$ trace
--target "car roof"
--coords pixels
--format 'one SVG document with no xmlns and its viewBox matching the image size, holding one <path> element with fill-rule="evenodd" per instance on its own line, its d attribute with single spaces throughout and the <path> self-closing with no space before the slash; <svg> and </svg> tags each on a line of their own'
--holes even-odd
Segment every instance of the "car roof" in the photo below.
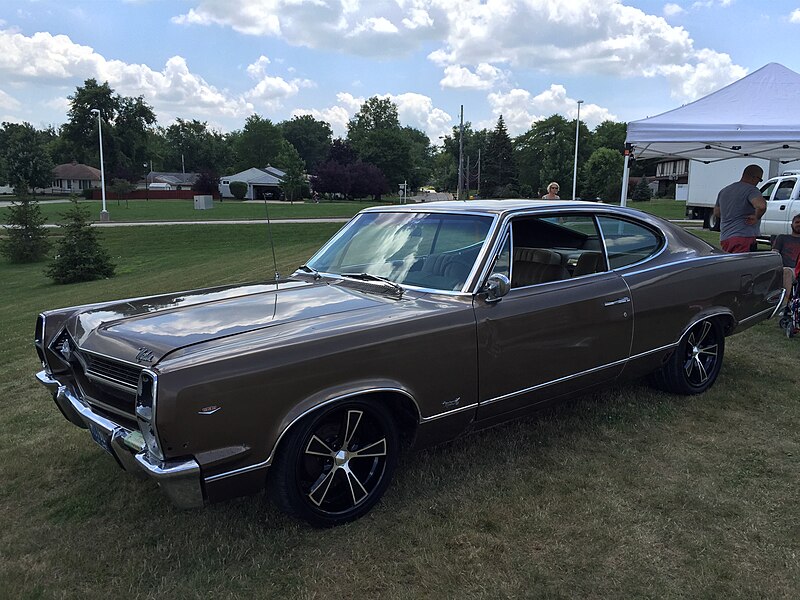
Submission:
<svg viewBox="0 0 800 600">
<path fill-rule="evenodd" d="M 456 212 L 485 213 L 491 215 L 498 215 L 506 213 L 534 209 L 554 209 L 587 208 L 595 209 L 599 206 L 608 206 L 596 202 L 576 201 L 563 201 L 520 199 L 506 199 L 498 200 L 441 201 L 437 202 L 371 207 L 362 212 L 445 212 L 452 213 Z"/>
</svg>

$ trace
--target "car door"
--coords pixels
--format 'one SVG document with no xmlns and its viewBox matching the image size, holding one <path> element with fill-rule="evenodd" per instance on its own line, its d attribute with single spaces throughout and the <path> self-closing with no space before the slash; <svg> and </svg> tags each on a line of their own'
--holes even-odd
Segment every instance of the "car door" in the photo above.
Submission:
<svg viewBox="0 0 800 600">
<path fill-rule="evenodd" d="M 493 270 L 507 275 L 513 284 L 509 293 L 494 303 L 477 294 L 474 305 L 477 327 L 479 375 L 479 419 L 487 419 L 526 408 L 559 395 L 584 388 L 613 378 L 619 374 L 629 356 L 634 317 L 627 285 L 621 277 L 609 270 L 596 223 L 592 215 L 577 215 L 572 217 L 534 218 L 522 217 L 511 221 Z M 521 260 L 523 254 L 551 256 L 560 255 L 561 264 L 527 265 Z M 528 267 L 537 275 L 524 282 L 517 276 Z M 579 268 L 579 263 L 596 263 L 585 272 Z M 580 258 L 582 254 L 601 260 L 587 261 Z M 550 273 L 539 280 L 534 279 L 545 272 Z M 566 235 L 559 241 L 559 229 Z M 546 229 L 537 226 L 542 223 L 549 225 Z"/>
<path fill-rule="evenodd" d="M 761 234 L 766 235 L 776 235 L 790 233 L 790 225 L 792 217 L 798 212 L 798 179 L 795 175 L 766 182 L 761 188 L 762 194 L 767 201 L 767 209 L 761 220 Z"/>
</svg>

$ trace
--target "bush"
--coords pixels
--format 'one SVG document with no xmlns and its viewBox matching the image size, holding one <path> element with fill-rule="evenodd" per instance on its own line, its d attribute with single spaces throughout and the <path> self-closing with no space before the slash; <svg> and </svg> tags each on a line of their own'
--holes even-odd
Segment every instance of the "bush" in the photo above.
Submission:
<svg viewBox="0 0 800 600">
<path fill-rule="evenodd" d="M 637 201 L 647 201 L 651 200 L 652 196 L 652 191 L 649 185 L 646 177 L 642 177 L 633 190 L 631 196 L 632 200 Z"/>
<path fill-rule="evenodd" d="M 11 263 L 27 263 L 40 261 L 45 257 L 50 246 L 47 233 L 44 227 L 46 219 L 41 213 L 38 203 L 31 201 L 29 196 L 25 190 L 21 188 L 17 201 L 13 201 L 8 211 L 6 231 L 6 238 L 0 242 L 0 251 Z"/>
<path fill-rule="evenodd" d="M 46 269 L 45 274 L 59 284 L 72 283 L 112 277 L 114 273 L 114 266 L 105 250 L 100 244 L 97 238 L 96 231 L 89 226 L 89 216 L 88 209 L 78 204 L 76 198 L 72 197 L 72 206 L 63 216 L 65 222 L 59 225 L 64 231 L 64 237 L 58 244 L 56 256 Z"/>
<path fill-rule="evenodd" d="M 91 200 L 93 197 L 93 192 L 95 188 L 86 188 L 81 191 L 82 195 L 85 200 Z"/>
<path fill-rule="evenodd" d="M 229 186 L 230 192 L 235 198 L 240 200 L 244 199 L 247 193 L 248 189 L 247 183 L 239 181 L 232 181 Z"/>
</svg>

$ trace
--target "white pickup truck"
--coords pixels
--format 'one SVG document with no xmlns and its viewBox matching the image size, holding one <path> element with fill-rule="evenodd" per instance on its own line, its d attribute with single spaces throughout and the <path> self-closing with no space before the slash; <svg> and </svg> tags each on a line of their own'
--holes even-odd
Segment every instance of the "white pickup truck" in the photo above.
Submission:
<svg viewBox="0 0 800 600">
<path fill-rule="evenodd" d="M 791 222 L 793 217 L 800 213 L 800 171 L 789 171 L 778 177 L 771 178 L 762 184 L 760 188 L 762 195 L 767 201 L 767 209 L 761 220 L 761 236 L 772 236 L 791 233 Z"/>
</svg>

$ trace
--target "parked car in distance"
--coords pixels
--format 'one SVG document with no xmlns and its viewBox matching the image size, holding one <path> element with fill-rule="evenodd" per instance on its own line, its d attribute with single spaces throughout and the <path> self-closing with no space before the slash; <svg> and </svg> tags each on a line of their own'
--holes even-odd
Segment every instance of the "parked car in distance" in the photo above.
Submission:
<svg viewBox="0 0 800 600">
<path fill-rule="evenodd" d="M 767 209 L 761 220 L 761 236 L 773 236 L 791 233 L 791 222 L 793 217 L 800 213 L 800 178 L 797 171 L 787 171 L 782 176 L 771 178 L 763 183 L 760 188 L 762 195 L 767 202 Z"/>
<path fill-rule="evenodd" d="M 677 226 L 639 211 L 590 202 L 482 201 L 375 207 L 359 213 L 288 279 L 268 283 L 226 286 L 52 310 L 38 316 L 34 344 L 43 365 L 36 378 L 50 389 L 63 415 L 76 426 L 88 428 L 92 438 L 126 470 L 148 475 L 180 507 L 188 508 L 266 489 L 280 508 L 319 527 L 355 520 L 369 511 L 388 487 L 400 452 L 434 444 L 532 412 L 543 405 L 617 380 L 649 375 L 655 385 L 678 394 L 699 394 L 710 388 L 720 374 L 726 338 L 773 315 L 782 296 L 782 265 L 777 253 L 725 254 Z"/>
</svg>

